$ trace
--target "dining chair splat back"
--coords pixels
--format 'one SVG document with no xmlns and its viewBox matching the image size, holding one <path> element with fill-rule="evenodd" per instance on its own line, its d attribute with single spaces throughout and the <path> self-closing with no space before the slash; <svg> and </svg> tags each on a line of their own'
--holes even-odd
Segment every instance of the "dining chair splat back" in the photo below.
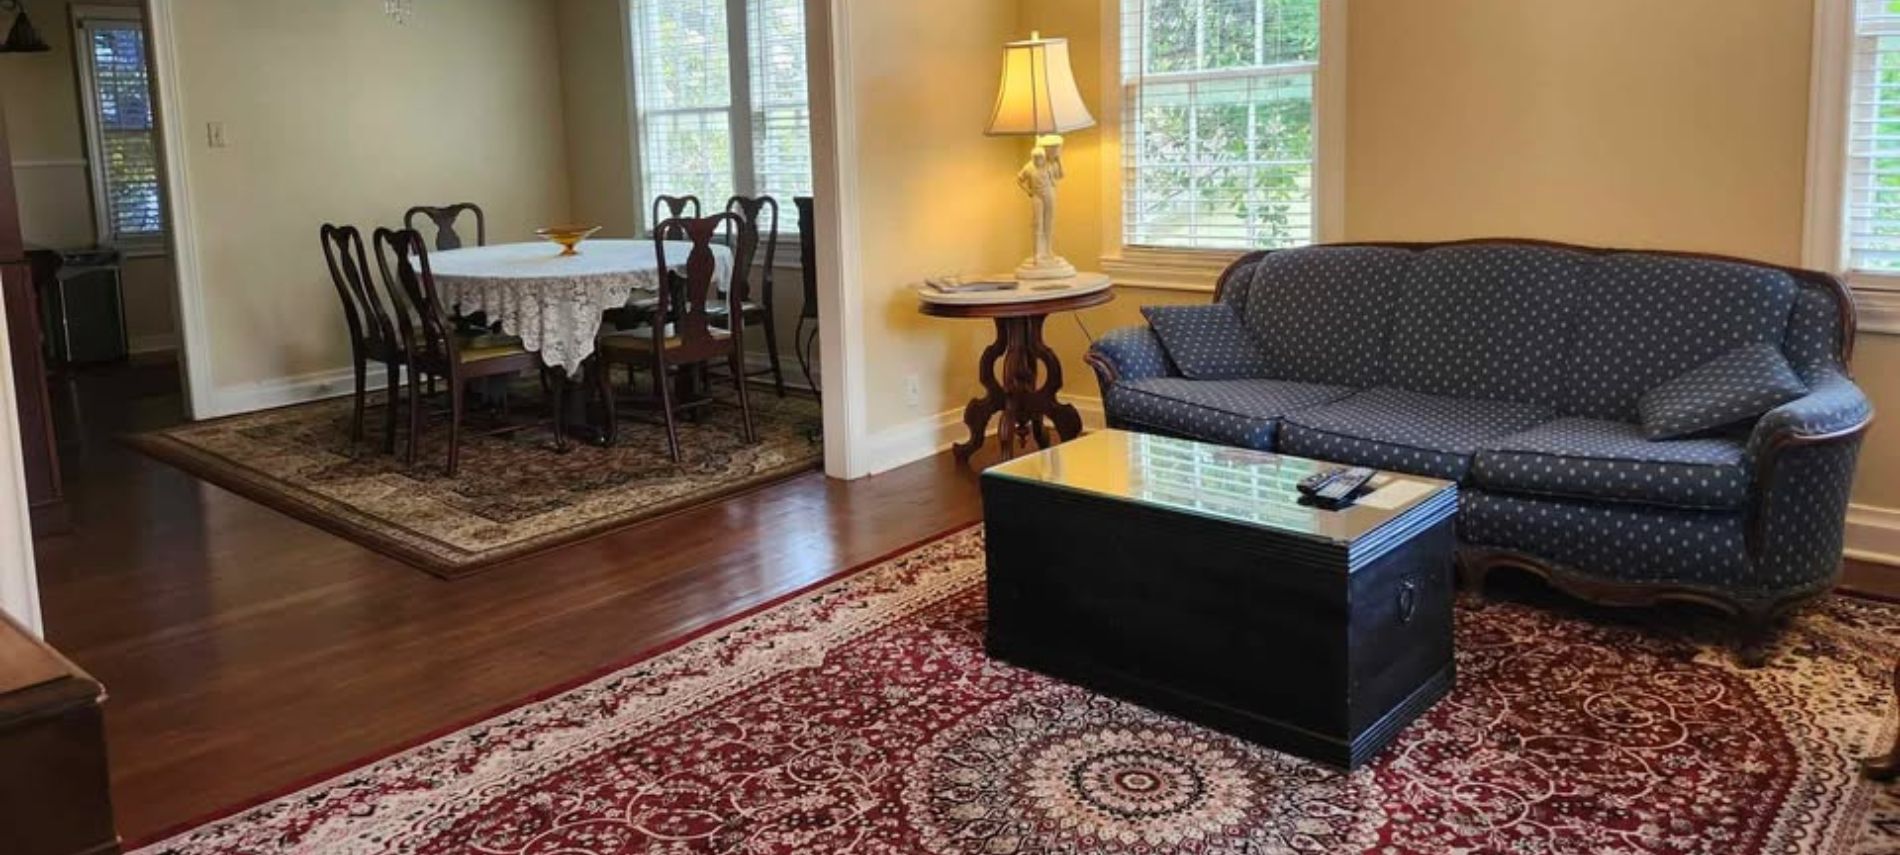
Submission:
<svg viewBox="0 0 1900 855">
<path fill-rule="evenodd" d="M 661 222 L 654 232 L 656 265 L 668 282 L 656 292 L 656 308 L 649 326 L 602 335 L 598 343 L 597 384 L 606 402 L 608 442 L 615 441 L 616 429 L 609 366 L 615 362 L 650 370 L 666 429 L 669 453 L 675 463 L 681 460 L 675 394 L 667 380 L 669 369 L 681 372 L 681 378 L 690 377 L 692 367 L 724 358 L 733 377 L 747 443 L 757 442 L 744 375 L 744 322 L 735 291 L 729 287 L 723 297 L 717 293 L 716 282 L 719 263 L 713 249 L 714 240 L 723 228 L 729 235 L 743 224 L 740 218 L 728 212 L 705 218 L 674 218 Z M 691 245 L 684 264 L 676 268 L 668 261 L 668 234 Z M 715 301 L 723 302 L 726 316 L 733 319 L 724 329 L 713 325 Z"/>
<path fill-rule="evenodd" d="M 378 264 L 391 291 L 405 295 L 409 310 L 398 314 L 398 326 L 405 341 L 411 342 L 409 397 L 410 440 L 406 460 L 413 465 L 418 455 L 423 425 L 419 375 L 425 373 L 447 378 L 450 401 L 447 471 L 452 478 L 458 473 L 462 424 L 466 410 L 466 387 L 469 380 L 513 374 L 542 367 L 538 355 L 523 348 L 518 340 L 491 342 L 458 334 L 435 283 L 425 242 L 418 230 L 379 228 L 373 235 Z M 557 448 L 567 449 L 561 395 L 564 383 L 550 383 Z"/>
<path fill-rule="evenodd" d="M 820 388 L 820 380 L 814 370 L 818 343 L 819 304 L 817 295 L 816 238 L 817 223 L 813 197 L 802 196 L 793 198 L 799 217 L 800 233 L 799 237 L 802 298 L 799 318 L 795 326 L 793 347 L 808 386 L 816 393 Z"/>
<path fill-rule="evenodd" d="M 370 361 L 382 362 L 386 371 L 387 393 L 384 423 L 384 451 L 389 454 L 395 451 L 397 406 L 401 369 L 408 362 L 408 352 L 387 307 L 371 274 L 368 257 L 360 231 L 355 226 L 324 224 L 320 230 L 320 239 L 326 263 L 343 308 L 350 335 L 354 370 L 354 407 L 351 431 L 351 445 L 361 442 L 364 436 L 367 395 L 367 367 Z"/>
<path fill-rule="evenodd" d="M 436 237 L 433 248 L 437 251 L 449 251 L 463 248 L 465 244 L 455 225 L 464 213 L 472 213 L 476 227 L 476 246 L 486 246 L 486 228 L 485 215 L 481 207 L 473 203 L 463 202 L 441 207 L 429 206 L 416 206 L 406 211 L 403 222 L 406 229 L 419 231 L 417 227 L 417 218 L 427 218 L 436 229 Z"/>
<path fill-rule="evenodd" d="M 656 236 L 664 235 L 671 240 L 684 240 L 680 234 L 667 234 L 665 227 L 670 221 L 684 219 L 699 219 L 702 215 L 702 207 L 700 199 L 694 195 L 674 196 L 662 194 L 655 197 L 651 207 L 649 222 L 653 224 L 652 232 Z"/>
<path fill-rule="evenodd" d="M 778 242 L 780 209 L 777 200 L 770 196 L 749 197 L 733 196 L 727 201 L 727 212 L 740 218 L 732 242 L 733 263 L 730 288 L 737 294 L 735 304 L 741 307 L 746 324 L 762 327 L 767 348 L 768 367 L 750 373 L 754 376 L 771 375 L 778 396 L 785 396 L 785 387 L 779 353 L 774 304 L 776 255 Z M 754 269 L 759 270 L 757 299 L 752 298 Z M 762 267 L 758 264 L 763 249 Z"/>
</svg>

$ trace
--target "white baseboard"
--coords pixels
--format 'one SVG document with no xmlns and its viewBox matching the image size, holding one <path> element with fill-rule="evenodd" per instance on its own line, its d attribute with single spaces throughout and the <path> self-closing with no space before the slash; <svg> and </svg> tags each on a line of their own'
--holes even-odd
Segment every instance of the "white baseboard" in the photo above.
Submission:
<svg viewBox="0 0 1900 855">
<path fill-rule="evenodd" d="M 967 428 L 963 425 L 963 407 L 958 407 L 934 415 L 898 425 L 873 434 L 868 439 L 868 473 L 876 475 L 935 455 L 968 438 Z M 1085 429 L 1092 430 L 1101 428 L 1105 423 L 1101 401 L 1096 397 L 1076 396 L 1062 398 L 1077 408 L 1082 416 Z M 993 426 L 989 436 L 994 437 Z"/>
<path fill-rule="evenodd" d="M 179 346 L 179 338 L 174 334 L 154 335 L 129 337 L 127 344 L 128 354 L 135 355 L 176 351 Z"/>
<path fill-rule="evenodd" d="M 354 390 L 354 376 L 352 368 L 334 370 L 253 383 L 228 385 L 214 389 L 212 412 L 198 415 L 201 419 L 227 416 L 281 407 L 351 394 Z M 382 388 L 385 381 L 385 370 L 379 365 L 372 365 L 368 372 L 368 387 L 373 390 Z"/>
<path fill-rule="evenodd" d="M 1900 566 L 1900 509 L 1887 508 L 1856 504 L 1850 506 L 1847 519 L 1846 542 L 1846 556 L 1857 560 Z"/>
</svg>

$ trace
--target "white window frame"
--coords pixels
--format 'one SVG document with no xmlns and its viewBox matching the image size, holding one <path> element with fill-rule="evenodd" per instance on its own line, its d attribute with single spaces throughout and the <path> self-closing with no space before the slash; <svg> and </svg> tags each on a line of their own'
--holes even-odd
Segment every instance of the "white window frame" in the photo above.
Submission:
<svg viewBox="0 0 1900 855">
<path fill-rule="evenodd" d="M 756 195 L 756 166 L 753 150 L 753 101 L 751 87 L 751 12 L 749 0 L 725 0 L 727 27 L 729 87 L 728 105 L 724 109 L 728 122 L 735 195 Z M 641 48 L 635 29 L 638 10 L 633 7 L 636 0 L 622 0 L 624 45 L 626 53 L 633 163 L 638 204 L 635 212 L 639 233 L 650 238 L 655 223 L 650 222 L 654 192 L 646 186 L 647 173 L 644 149 L 647 114 L 640 102 L 637 76 L 642 67 L 638 53 Z M 799 232 L 788 225 L 796 210 L 793 198 L 777 199 L 779 232 L 774 266 L 783 270 L 799 270 L 803 263 Z M 728 199 L 701 199 L 702 213 L 709 215 L 724 211 Z M 656 112 L 663 115 L 715 111 L 711 108 L 677 108 Z M 808 90 L 805 104 L 808 111 L 813 108 L 810 88 L 811 60 L 808 50 Z M 812 21 L 808 7 L 806 24 L 808 41 Z"/>
<path fill-rule="evenodd" d="M 82 122 L 88 148 L 87 156 L 93 200 L 96 242 L 114 247 L 130 258 L 166 255 L 170 232 L 170 211 L 161 195 L 159 204 L 163 226 L 158 234 L 133 240 L 117 240 L 114 234 L 110 207 L 103 132 L 99 124 L 99 105 L 90 44 L 86 36 L 86 22 L 96 20 L 138 24 L 146 36 L 146 48 L 148 84 L 152 89 L 151 103 L 155 114 L 158 109 L 157 83 L 151 67 L 152 48 L 148 31 L 144 31 L 144 14 L 139 6 L 74 5 L 70 10 L 73 54 L 82 102 Z M 155 115 L 152 137 L 156 146 L 161 139 Z M 156 165 L 163 174 L 163 155 L 161 151 Z"/>
<path fill-rule="evenodd" d="M 1120 285 L 1153 289 L 1212 292 L 1222 271 L 1249 250 L 1222 249 L 1180 249 L 1125 245 L 1123 216 L 1122 113 L 1124 104 L 1121 27 L 1123 0 L 1102 0 L 1101 139 L 1102 268 Z M 1318 243 L 1336 242 L 1345 239 L 1345 180 L 1347 0 L 1320 0 L 1320 57 L 1314 79 L 1314 117 L 1316 138 L 1313 204 Z"/>
<path fill-rule="evenodd" d="M 1851 111 L 1854 52 L 1854 0 L 1815 0 L 1810 90 L 1810 107 L 1803 250 L 1803 266 L 1841 276 L 1853 292 L 1859 307 L 1859 329 L 1864 332 L 1900 334 L 1900 275 L 1848 270 L 1846 233 L 1849 144 L 1848 123 Z"/>
</svg>

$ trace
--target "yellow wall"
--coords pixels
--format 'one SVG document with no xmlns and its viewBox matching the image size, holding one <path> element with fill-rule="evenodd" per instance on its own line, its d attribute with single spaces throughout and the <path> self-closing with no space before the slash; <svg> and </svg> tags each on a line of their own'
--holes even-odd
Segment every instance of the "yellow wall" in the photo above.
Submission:
<svg viewBox="0 0 1900 855">
<path fill-rule="evenodd" d="M 568 184 L 574 219 L 603 226 L 602 237 L 636 237 L 640 209 L 630 117 L 631 87 L 624 57 L 621 6 L 624 0 L 558 0 L 561 75 L 569 171 Z"/>
<path fill-rule="evenodd" d="M 909 285 L 937 274 L 1011 269 L 1028 253 L 1027 207 L 1012 179 L 1027 151 L 1026 141 L 983 137 L 1001 61 L 1001 46 L 1019 31 L 1018 0 L 960 0 L 934 3 L 869 0 L 846 3 L 856 117 L 857 158 L 840 166 L 853 171 L 859 194 L 859 234 L 854 237 L 861 266 L 867 354 L 868 428 L 873 434 L 958 407 L 977 391 L 974 366 L 980 349 L 993 337 L 993 328 L 985 322 L 930 319 L 920 316 Z M 917 376 L 921 393 L 917 406 L 906 403 L 905 378 Z"/>
<path fill-rule="evenodd" d="M 9 119 L 15 160 L 29 165 L 16 169 L 24 236 L 29 244 L 58 248 L 85 247 L 97 242 L 86 148 L 66 0 L 25 0 L 24 7 L 52 50 L 46 53 L 0 56 L 0 107 Z M 121 273 L 127 335 L 133 348 L 175 344 L 174 287 L 169 256 L 126 258 Z M 88 5 L 136 5 L 136 0 L 105 0 Z"/>
<path fill-rule="evenodd" d="M 417 0 L 415 22 L 400 27 L 383 16 L 380 4 L 273 0 L 192 0 L 174 3 L 183 115 L 191 198 L 201 248 L 202 290 L 210 336 L 213 383 L 219 388 L 336 370 L 350 362 L 337 299 L 322 260 L 316 235 L 321 223 L 395 224 L 410 205 L 474 201 L 486 209 L 491 243 L 528 239 L 533 228 L 568 216 L 568 197 L 555 5 L 539 0 Z M 209 121 L 225 121 L 228 148 L 208 148 L 204 128 Z"/>
</svg>

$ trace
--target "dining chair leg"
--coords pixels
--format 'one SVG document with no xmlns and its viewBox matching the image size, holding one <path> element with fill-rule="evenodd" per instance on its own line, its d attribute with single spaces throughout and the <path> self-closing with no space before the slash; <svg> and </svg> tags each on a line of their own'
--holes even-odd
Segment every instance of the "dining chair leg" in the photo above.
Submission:
<svg viewBox="0 0 1900 855">
<path fill-rule="evenodd" d="M 612 380 L 612 364 L 596 356 L 588 369 L 592 374 L 592 379 L 601 400 L 604 434 L 603 439 L 606 446 L 611 447 L 617 444 L 617 411 Z"/>
<path fill-rule="evenodd" d="M 384 425 L 383 453 L 393 455 L 396 451 L 396 439 L 399 407 L 401 402 L 400 389 L 402 374 L 402 362 L 393 360 L 384 363 L 386 371 L 386 398 L 383 421 Z"/>
<path fill-rule="evenodd" d="M 653 379 L 660 402 L 660 406 L 666 429 L 669 453 L 672 460 L 676 464 L 681 462 L 681 455 L 673 396 L 671 388 L 667 382 L 665 364 L 663 360 L 655 359 L 653 363 Z M 681 366 L 682 374 L 690 370 L 690 366 Z"/>
<path fill-rule="evenodd" d="M 406 465 L 413 466 L 417 463 L 422 437 L 422 428 L 423 372 L 412 366 L 408 379 L 409 395 L 408 402 L 410 422 L 408 444 L 405 456 Z M 429 383 L 433 386 L 434 378 L 432 373 L 429 377 Z"/>
<path fill-rule="evenodd" d="M 553 419 L 556 452 L 565 454 L 570 450 L 565 405 L 565 396 L 568 384 L 568 379 L 563 368 L 549 367 L 542 370 L 543 381 L 550 391 L 548 397 L 554 409 Z"/>
<path fill-rule="evenodd" d="M 449 391 L 451 398 L 451 412 L 448 436 L 447 475 L 452 478 L 457 475 L 459 467 L 459 448 L 460 430 L 465 408 L 465 383 L 458 377 L 452 374 L 448 380 Z"/>
<path fill-rule="evenodd" d="M 749 401 L 747 389 L 747 379 L 744 372 L 745 358 L 743 349 L 735 346 L 730 357 L 731 368 L 742 415 L 745 441 L 749 444 L 758 442 Z"/>
<path fill-rule="evenodd" d="M 776 322 L 769 312 L 763 317 L 764 338 L 768 354 L 768 360 L 777 396 L 781 398 L 785 397 L 786 391 L 776 331 Z"/>
<path fill-rule="evenodd" d="M 361 353 L 353 356 L 354 366 L 354 402 L 351 432 L 351 447 L 353 452 L 356 445 L 364 440 L 367 387 L 367 360 Z"/>
</svg>

